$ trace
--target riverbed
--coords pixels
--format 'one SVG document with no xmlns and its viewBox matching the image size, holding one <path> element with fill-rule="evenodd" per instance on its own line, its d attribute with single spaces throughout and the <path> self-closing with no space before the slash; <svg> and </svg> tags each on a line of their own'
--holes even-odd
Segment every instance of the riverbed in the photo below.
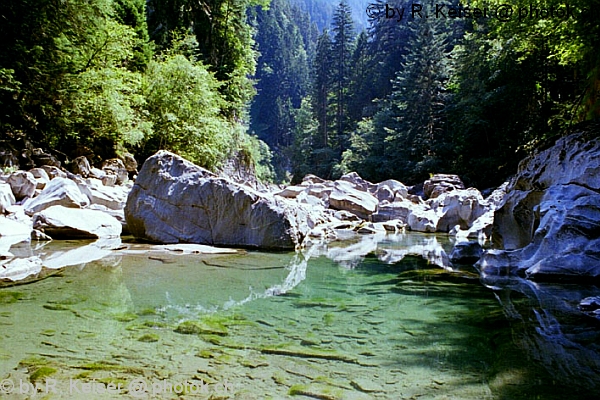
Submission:
<svg viewBox="0 0 600 400">
<path fill-rule="evenodd" d="M 216 255 L 172 253 L 155 255 L 148 245 L 127 242 L 99 260 L 66 268 L 37 282 L 0 289 L 0 389 L 7 398 L 159 398 L 266 399 L 303 398 L 338 399 L 535 399 L 593 398 L 600 383 L 598 320 L 575 310 L 580 298 L 600 292 L 595 286 L 535 284 L 518 279 L 483 283 L 471 267 L 456 271 L 443 270 L 435 261 L 453 246 L 447 235 L 411 234 L 365 236 L 349 235 L 344 240 L 313 246 L 301 252 L 266 253 L 253 251 Z M 21 251 L 34 254 L 73 251 L 91 242 L 53 242 L 36 249 L 21 245 Z"/>
</svg>

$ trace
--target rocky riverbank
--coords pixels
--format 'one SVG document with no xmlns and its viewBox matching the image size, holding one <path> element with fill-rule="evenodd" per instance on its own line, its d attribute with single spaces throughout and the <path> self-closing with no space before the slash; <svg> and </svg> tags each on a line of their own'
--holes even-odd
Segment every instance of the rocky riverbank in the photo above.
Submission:
<svg viewBox="0 0 600 400">
<path fill-rule="evenodd" d="M 448 233 L 456 243 L 451 253 L 423 248 L 421 256 L 444 268 L 477 264 L 483 277 L 516 274 L 532 278 L 598 278 L 600 215 L 600 148 L 596 125 L 588 129 L 562 138 L 555 144 L 523 161 L 516 175 L 485 198 L 476 188 L 466 188 L 458 176 L 437 174 L 420 185 L 409 187 L 394 179 L 372 184 L 353 172 L 333 182 L 308 174 L 299 185 L 256 189 L 203 169 L 172 153 L 160 151 L 146 161 L 134 183 L 127 178 L 138 167 L 117 159 L 105 161 L 103 169 L 92 168 L 84 157 L 77 159 L 72 173 L 52 165 L 43 165 L 27 171 L 17 171 L 0 176 L 0 232 L 1 280 L 22 277 L 28 271 L 40 271 L 45 262 L 29 257 L 16 257 L 9 251 L 12 245 L 23 241 L 74 238 L 101 238 L 101 249 L 110 249 L 122 234 L 131 234 L 138 239 L 159 244 L 192 243 L 205 245 L 278 250 L 291 250 L 333 241 L 354 231 L 364 236 L 408 231 Z"/>
</svg>

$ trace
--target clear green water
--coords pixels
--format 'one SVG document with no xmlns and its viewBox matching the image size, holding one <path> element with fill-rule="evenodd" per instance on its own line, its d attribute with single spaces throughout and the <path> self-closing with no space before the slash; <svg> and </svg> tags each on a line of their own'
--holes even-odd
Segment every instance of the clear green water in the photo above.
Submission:
<svg viewBox="0 0 600 400">
<path fill-rule="evenodd" d="M 168 255 L 151 258 L 139 245 L 84 266 L 67 268 L 62 274 L 31 284 L 0 289 L 0 374 L 6 398 L 197 398 L 273 399 L 296 398 L 347 399 L 522 399 L 593 398 L 593 382 L 575 382 L 548 367 L 561 363 L 560 350 L 548 349 L 550 361 L 543 361 L 545 335 L 535 340 L 539 327 L 535 301 L 520 292 L 507 289 L 495 292 L 481 285 L 477 279 L 443 273 L 418 257 L 407 257 L 390 265 L 382 262 L 387 252 L 431 242 L 435 237 L 415 234 L 401 237 L 351 240 L 301 254 L 252 252 L 242 255 Z M 97 389 L 85 394 L 85 383 L 101 384 L 109 393 Z M 599 341 L 594 335 L 583 350 L 593 350 Z M 592 369 L 597 367 L 593 358 L 583 362 Z M 38 391 L 32 396 L 31 384 L 38 384 Z M 441 244 L 448 249 L 449 244 L 440 237 Z M 578 370 L 567 372 L 580 377 Z"/>
</svg>

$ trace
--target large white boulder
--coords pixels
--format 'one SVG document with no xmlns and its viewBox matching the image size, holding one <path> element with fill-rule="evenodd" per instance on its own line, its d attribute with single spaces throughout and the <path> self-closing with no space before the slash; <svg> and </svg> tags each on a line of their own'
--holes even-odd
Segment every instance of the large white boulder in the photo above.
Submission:
<svg viewBox="0 0 600 400">
<path fill-rule="evenodd" d="M 351 212 L 364 219 L 366 219 L 377 210 L 378 202 L 377 198 L 365 191 L 361 190 L 355 188 L 353 183 L 345 181 L 335 181 L 334 184 L 333 189 L 329 195 L 329 207 L 338 210 L 345 210 Z"/>
<path fill-rule="evenodd" d="M 437 224 L 436 231 L 441 232 L 448 232 L 458 224 L 462 230 L 466 230 L 470 228 L 476 220 L 480 217 L 487 211 L 488 207 L 481 194 L 477 189 L 470 188 L 465 190 L 457 189 L 449 192 L 445 192 L 435 198 L 428 201 L 431 207 L 439 217 Z"/>
<path fill-rule="evenodd" d="M 121 223 L 115 218 L 104 212 L 95 210 L 70 208 L 61 206 L 53 206 L 33 215 L 33 227 L 45 233 L 54 238 L 111 238 L 120 237 L 122 230 Z"/>
<path fill-rule="evenodd" d="M 168 151 L 160 151 L 145 162 L 127 199 L 125 214 L 129 230 L 136 237 L 160 243 L 191 243 L 276 249 L 292 249 L 300 245 L 310 229 L 307 222 L 310 209 L 291 200 L 260 193 L 250 188 L 217 176 Z"/>
<path fill-rule="evenodd" d="M 71 180 L 66 178 L 57 177 L 52 179 L 40 194 L 36 197 L 32 199 L 28 199 L 24 204 L 25 210 L 29 216 L 53 206 L 58 205 L 71 208 L 81 208 L 90 204 L 89 199 L 81 192 L 76 183 Z"/>
</svg>

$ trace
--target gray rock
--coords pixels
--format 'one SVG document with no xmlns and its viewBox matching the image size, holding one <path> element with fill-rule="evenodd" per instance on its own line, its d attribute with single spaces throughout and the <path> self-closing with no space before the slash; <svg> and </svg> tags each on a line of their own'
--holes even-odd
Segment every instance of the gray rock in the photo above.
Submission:
<svg viewBox="0 0 600 400">
<path fill-rule="evenodd" d="M 428 198 L 435 198 L 443 193 L 451 191 L 457 189 L 464 189 L 465 187 L 461 179 L 457 175 L 443 174 L 435 174 L 429 179 L 424 182 L 423 187 L 424 195 Z"/>
<path fill-rule="evenodd" d="M 53 206 L 33 215 L 33 227 L 47 234 L 53 238 L 112 238 L 119 237 L 122 231 L 121 224 L 118 220 L 107 214 L 97 210 L 69 208 L 61 206 Z"/>
<path fill-rule="evenodd" d="M 555 145 L 521 162 L 518 173 L 509 184 L 503 206 L 496 210 L 494 219 L 493 242 L 495 249 L 484 254 L 478 265 L 484 274 L 490 275 L 507 273 L 518 273 L 535 279 L 566 277 L 574 279 L 600 278 L 600 181 L 600 140 L 580 132 L 559 139 Z"/>
<path fill-rule="evenodd" d="M 376 211 L 378 204 L 377 198 L 365 191 L 357 190 L 351 183 L 343 181 L 336 181 L 334 184 L 334 188 L 329 196 L 329 207 L 338 210 L 345 210 L 353 213 L 363 219 L 368 219 L 368 217 Z"/>
<path fill-rule="evenodd" d="M 8 178 L 7 182 L 10 186 L 14 196 L 17 201 L 33 197 L 37 184 L 35 177 L 31 173 L 24 171 L 16 171 L 11 174 Z"/>
<path fill-rule="evenodd" d="M 373 222 L 381 222 L 393 220 L 399 220 L 405 223 L 408 221 L 408 216 L 411 210 L 414 206 L 412 202 L 401 200 L 403 201 L 396 201 L 392 203 L 384 204 L 379 206 L 377 211 L 372 217 Z"/>
<path fill-rule="evenodd" d="M 0 182 L 0 214 L 5 213 L 7 209 L 11 206 L 15 204 L 16 200 L 14 196 L 10 185 L 6 183 Z"/>
<path fill-rule="evenodd" d="M 114 159 L 105 160 L 102 165 L 102 170 L 108 174 L 106 175 L 116 175 L 116 184 L 119 185 L 125 182 L 128 178 L 128 172 L 124 165 L 123 161 L 117 158 L 112 158 Z"/>
<path fill-rule="evenodd" d="M 310 229 L 307 222 L 310 213 L 308 208 L 287 199 L 259 193 L 252 189 L 217 176 L 168 151 L 160 151 L 145 162 L 128 197 L 125 212 L 129 229 L 136 237 L 160 243 L 186 243 L 278 249 L 292 249 L 300 245 Z"/>
<path fill-rule="evenodd" d="M 37 182 L 36 189 L 43 190 L 50 180 L 49 176 L 45 170 L 41 168 L 34 168 L 29 171 L 32 175 L 33 175 Z"/>
<path fill-rule="evenodd" d="M 301 193 L 308 189 L 304 186 L 289 186 L 274 194 L 282 197 L 291 198 L 295 198 Z"/>
<path fill-rule="evenodd" d="M 48 175 L 50 179 L 51 180 L 58 177 L 62 178 L 66 178 L 67 174 L 56 166 L 48 165 L 43 165 L 39 168 L 42 168 Z"/>
<path fill-rule="evenodd" d="M 39 274 L 42 270 L 42 262 L 40 258 L 36 256 L 34 256 L 27 258 L 16 258 L 4 265 L 0 269 L 0 281 L 20 281 L 32 275 Z"/>
<path fill-rule="evenodd" d="M 344 175 L 340 177 L 340 181 L 343 181 L 351 183 L 355 189 L 366 192 L 369 190 L 370 185 L 372 185 L 371 183 L 365 180 L 358 175 L 359 174 L 355 172 L 351 172 L 349 173 Z"/>
<path fill-rule="evenodd" d="M 409 229 L 413 231 L 424 232 L 436 232 L 437 227 L 439 218 L 433 210 L 415 206 L 410 210 L 407 221 L 407 225 Z"/>
<path fill-rule="evenodd" d="M 437 197 L 428 201 L 431 207 L 439 217 L 437 224 L 436 231 L 441 232 L 449 232 L 454 226 L 459 225 L 461 229 L 468 230 L 474 222 L 486 212 L 487 208 L 487 204 L 477 189 L 470 188 L 465 190 L 457 189 L 450 192 L 446 192 L 441 194 Z"/>
<path fill-rule="evenodd" d="M 451 262 L 455 264 L 461 264 L 472 265 L 476 263 L 480 258 L 483 252 L 481 245 L 477 242 L 473 241 L 466 242 L 460 242 L 455 245 L 449 257 Z"/>
<path fill-rule="evenodd" d="M 396 180 L 388 179 L 377 184 L 377 190 L 383 187 L 386 187 L 390 189 L 394 195 L 394 198 L 406 198 L 408 195 L 408 188 L 402 183 Z"/>
<path fill-rule="evenodd" d="M 74 159 L 72 165 L 72 172 L 79 175 L 84 178 L 88 177 L 90 173 L 91 166 L 88 160 L 85 156 L 81 156 Z"/>
<path fill-rule="evenodd" d="M 28 215 L 32 215 L 43 210 L 53 206 L 59 205 L 72 208 L 81 208 L 89 205 L 89 199 L 80 190 L 76 183 L 69 179 L 57 177 L 51 180 L 49 184 L 44 189 L 37 197 L 28 200 L 24 203 L 25 211 Z"/>
<path fill-rule="evenodd" d="M 0 216 L 0 237 L 13 236 L 21 236 L 28 237 L 31 233 L 31 226 L 24 223 Z"/>
</svg>

